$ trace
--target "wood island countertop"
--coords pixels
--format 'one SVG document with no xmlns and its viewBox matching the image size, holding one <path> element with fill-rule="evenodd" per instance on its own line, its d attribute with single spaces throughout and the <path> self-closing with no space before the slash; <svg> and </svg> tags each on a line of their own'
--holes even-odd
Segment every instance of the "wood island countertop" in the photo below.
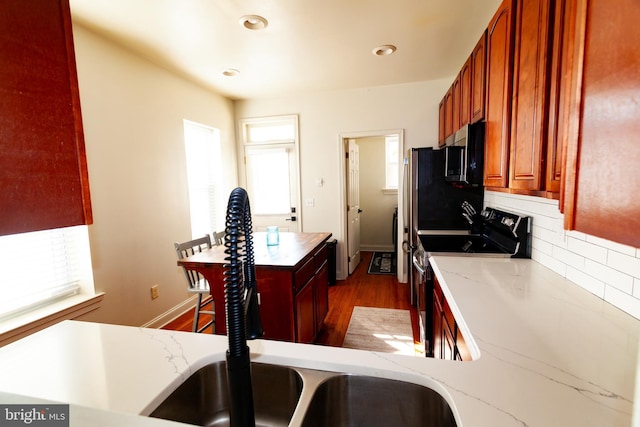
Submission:
<svg viewBox="0 0 640 427">
<path fill-rule="evenodd" d="M 255 265 L 263 267 L 286 268 L 294 268 L 300 264 L 316 247 L 330 238 L 332 234 L 325 232 L 312 233 L 284 232 L 279 232 L 279 244 L 274 246 L 267 246 L 266 241 L 266 232 L 254 232 L 254 247 Z M 216 265 L 222 266 L 225 262 L 224 244 L 221 246 L 216 246 L 209 250 L 196 254 L 178 262 L 179 265 L 189 268 Z"/>
</svg>

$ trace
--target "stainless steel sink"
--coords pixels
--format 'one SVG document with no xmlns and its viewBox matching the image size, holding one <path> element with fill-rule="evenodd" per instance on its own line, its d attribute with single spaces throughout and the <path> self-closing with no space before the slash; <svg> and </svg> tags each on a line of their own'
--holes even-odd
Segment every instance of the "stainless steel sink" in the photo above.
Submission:
<svg viewBox="0 0 640 427">
<path fill-rule="evenodd" d="M 442 396 L 428 387 L 408 382 L 363 375 L 354 375 L 342 373 L 259 363 L 252 363 L 252 379 L 256 422 L 257 426 L 335 427 L 348 426 L 385 426 L 455 427 L 456 423 L 451 408 Z M 149 416 L 203 426 L 229 426 L 229 406 L 227 387 L 226 363 L 222 361 L 208 365 L 197 371 L 169 395 Z"/>
<path fill-rule="evenodd" d="M 229 403 L 227 389 L 227 374 L 225 362 L 218 362 L 203 367 L 192 375 L 182 384 L 149 415 L 154 417 L 202 426 L 229 426 Z M 287 426 L 295 410 L 302 391 L 302 378 L 296 370 L 284 366 L 252 363 L 252 382 L 254 398 L 256 425 L 273 426 Z"/>
<path fill-rule="evenodd" d="M 314 394 L 303 419 L 302 427 L 326 427 L 353 426 L 381 427 L 391 426 L 452 427 L 456 425 L 451 409 L 443 397 L 429 388 L 411 383 L 369 376 L 351 375 L 337 375 L 320 384 Z"/>
</svg>

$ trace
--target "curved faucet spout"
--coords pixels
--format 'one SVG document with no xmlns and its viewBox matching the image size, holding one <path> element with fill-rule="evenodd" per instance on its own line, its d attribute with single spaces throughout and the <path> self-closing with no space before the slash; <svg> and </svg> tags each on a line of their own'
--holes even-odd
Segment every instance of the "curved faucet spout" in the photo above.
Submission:
<svg viewBox="0 0 640 427">
<path fill-rule="evenodd" d="M 227 313 L 227 329 L 229 348 L 226 354 L 230 400 L 230 423 L 232 427 L 255 426 L 249 347 L 246 342 L 247 338 L 254 339 L 263 335 L 259 312 L 253 248 L 253 239 L 250 206 L 248 195 L 244 189 L 236 188 L 231 193 L 227 207 L 225 235 L 225 276 L 225 290 Z"/>
</svg>

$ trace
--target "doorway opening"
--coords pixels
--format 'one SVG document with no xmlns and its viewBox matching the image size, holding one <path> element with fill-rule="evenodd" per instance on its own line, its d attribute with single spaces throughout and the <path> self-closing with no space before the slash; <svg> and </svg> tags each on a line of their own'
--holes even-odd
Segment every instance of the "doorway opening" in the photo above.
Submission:
<svg viewBox="0 0 640 427">
<path fill-rule="evenodd" d="M 378 243 L 363 245 L 362 250 L 382 250 L 394 248 L 396 252 L 397 278 L 400 283 L 407 283 L 407 272 L 402 259 L 401 242 L 405 239 L 404 230 L 405 226 L 402 214 L 393 215 L 393 208 L 402 209 L 404 198 L 404 192 L 402 188 L 404 155 L 404 135 L 402 129 L 385 130 L 341 133 L 339 137 L 339 148 L 344 160 L 340 162 L 341 186 L 341 197 L 340 202 L 341 212 L 340 219 L 342 231 L 345 240 L 337 255 L 338 278 L 344 279 L 356 268 L 359 254 L 361 237 L 367 230 L 361 228 L 364 222 L 365 227 L 377 227 L 375 220 L 369 221 L 374 217 L 384 216 L 384 231 L 389 239 L 382 244 Z M 377 148 L 373 150 L 385 150 L 384 138 L 397 139 L 397 154 L 395 176 L 390 179 L 386 174 L 385 167 L 373 172 L 372 178 L 361 176 L 360 171 L 369 161 L 369 148 L 366 144 L 381 140 L 383 144 L 374 144 Z M 369 202 L 369 208 L 362 208 L 363 197 L 378 197 L 370 194 L 379 194 L 380 202 L 373 206 Z M 388 189 L 386 183 L 395 181 L 397 189 Z M 354 149 L 358 149 L 358 160 L 354 162 Z M 360 153 L 360 148 L 353 145 L 367 148 Z M 366 188 L 372 185 L 376 188 Z"/>
</svg>

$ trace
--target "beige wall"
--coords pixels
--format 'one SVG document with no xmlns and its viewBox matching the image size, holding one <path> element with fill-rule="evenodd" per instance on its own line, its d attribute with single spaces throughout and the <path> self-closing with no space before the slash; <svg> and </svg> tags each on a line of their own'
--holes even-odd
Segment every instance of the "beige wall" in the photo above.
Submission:
<svg viewBox="0 0 640 427">
<path fill-rule="evenodd" d="M 385 251 L 393 250 L 392 229 L 392 219 L 394 209 L 397 205 L 397 194 L 382 193 L 386 183 L 385 169 L 386 165 L 385 146 L 385 138 L 381 136 L 355 139 L 359 147 L 360 205 L 363 211 L 360 217 L 361 236 L 360 241 L 361 250 L 376 251 Z"/>
<path fill-rule="evenodd" d="M 94 220 L 89 229 L 96 290 L 106 292 L 103 306 L 97 311 L 85 316 L 85 320 L 131 325 L 142 325 L 187 300 L 186 282 L 177 264 L 172 242 L 191 238 L 183 137 L 183 118 L 221 129 L 225 165 L 233 165 L 227 170 L 225 184 L 230 191 L 236 184 L 235 138 L 232 101 L 205 90 L 131 54 L 82 27 L 74 25 L 75 45 Z M 159 299 L 151 300 L 150 286 L 159 284 Z"/>
<path fill-rule="evenodd" d="M 344 184 L 340 169 L 344 156 L 340 138 L 340 134 L 395 129 L 404 129 L 405 148 L 437 145 L 438 119 L 438 104 L 454 77 L 448 77 L 440 80 L 379 87 L 306 94 L 293 97 L 237 101 L 235 105 L 236 119 L 299 113 L 301 187 L 301 200 L 315 198 L 315 207 L 302 207 L 302 231 L 329 231 L 338 241 L 338 256 L 345 259 L 344 248 L 345 237 L 342 230 L 340 200 Z M 344 277 L 344 266 L 337 262 L 338 277 Z M 322 178 L 325 182 L 321 188 L 316 185 L 316 178 Z M 243 174 L 242 165 L 238 166 Z"/>
</svg>

